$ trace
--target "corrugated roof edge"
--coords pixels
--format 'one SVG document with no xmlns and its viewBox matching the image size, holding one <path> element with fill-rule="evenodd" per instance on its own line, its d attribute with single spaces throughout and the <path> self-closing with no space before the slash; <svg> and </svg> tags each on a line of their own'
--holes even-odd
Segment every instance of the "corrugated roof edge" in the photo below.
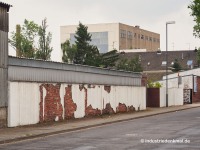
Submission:
<svg viewBox="0 0 200 150">
<path fill-rule="evenodd" d="M 7 12 L 8 12 L 10 7 L 12 7 L 12 5 L 5 3 L 0 1 L 0 6 L 3 7 L 7 8 Z"/>
<path fill-rule="evenodd" d="M 8 57 L 12 59 L 26 60 L 30 60 L 40 62 L 48 62 L 56 64 L 61 64 L 73 66 L 77 66 L 91 68 L 102 70 L 108 71 L 112 71 L 124 73 L 129 73 L 137 75 L 142 75 L 142 73 L 140 72 L 135 72 L 120 70 L 105 68 L 98 67 L 85 65 L 75 64 L 70 64 L 62 62 L 50 61 L 43 60 L 37 59 L 27 58 L 23 58 L 11 56 Z M 12 65 L 13 66 L 18 64 L 11 64 L 13 63 L 9 61 L 9 65 Z M 51 68 L 50 66 L 49 68 Z"/>
</svg>

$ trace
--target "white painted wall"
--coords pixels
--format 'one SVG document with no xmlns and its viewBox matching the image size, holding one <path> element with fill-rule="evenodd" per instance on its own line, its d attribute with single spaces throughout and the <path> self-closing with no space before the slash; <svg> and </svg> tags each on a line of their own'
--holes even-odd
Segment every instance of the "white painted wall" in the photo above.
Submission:
<svg viewBox="0 0 200 150">
<path fill-rule="evenodd" d="M 40 109 L 39 105 L 40 101 L 40 93 L 39 88 L 42 83 L 16 82 L 9 82 L 9 91 L 8 114 L 8 127 L 13 127 L 23 125 L 35 124 L 39 122 L 39 113 Z M 133 105 L 137 111 L 139 107 L 141 111 L 146 109 L 146 87 L 119 86 L 111 86 L 111 90 L 110 93 L 104 90 L 104 85 L 97 85 L 93 88 L 88 88 L 88 85 L 84 85 L 87 90 L 88 97 L 87 106 L 91 105 L 95 109 L 97 108 L 101 110 L 105 107 L 109 102 L 116 113 L 116 108 L 119 103 L 123 103 L 127 106 Z M 75 118 L 81 118 L 85 116 L 85 92 L 83 88 L 81 92 L 78 83 L 77 84 L 72 85 L 72 98 L 74 102 L 77 106 L 77 110 L 75 112 Z M 61 84 L 60 91 L 61 104 L 62 104 L 64 110 L 64 104 L 65 88 L 69 84 Z M 43 100 L 46 95 L 46 91 L 44 87 L 43 92 Z M 64 117 L 64 111 L 63 112 L 63 119 Z"/>
<path fill-rule="evenodd" d="M 177 88 L 179 87 L 180 88 L 189 89 L 193 89 L 193 79 L 192 75 L 200 76 L 200 68 L 196 68 L 198 69 L 194 69 L 186 71 L 181 72 L 168 75 L 168 87 L 171 88 L 175 88 L 173 87 Z M 178 73 L 182 78 L 182 85 L 181 83 L 178 87 Z M 163 87 L 165 87 L 166 83 L 166 81 L 164 80 L 162 81 L 158 81 L 163 84 Z M 164 79 L 167 77 L 165 76 L 162 78 Z M 173 78 L 175 79 L 170 79 Z"/>
<path fill-rule="evenodd" d="M 8 127 L 18 126 L 20 125 L 35 124 L 39 122 L 39 105 L 40 99 L 39 88 L 39 84 L 37 83 L 23 83 L 13 82 L 9 82 L 9 92 L 8 111 Z"/>
<path fill-rule="evenodd" d="M 183 105 L 183 88 L 169 88 L 168 91 L 168 106 L 170 106 Z M 166 88 L 160 88 L 160 107 L 165 107 L 166 105 Z"/>
</svg>

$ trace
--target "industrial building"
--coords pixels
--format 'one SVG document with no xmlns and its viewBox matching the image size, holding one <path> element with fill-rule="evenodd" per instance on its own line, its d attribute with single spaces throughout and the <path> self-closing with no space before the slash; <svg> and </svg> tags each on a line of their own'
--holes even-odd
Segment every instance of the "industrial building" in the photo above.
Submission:
<svg viewBox="0 0 200 150">
<path fill-rule="evenodd" d="M 160 34 L 142 29 L 138 26 L 132 26 L 120 23 L 105 23 L 101 24 L 89 24 L 85 25 L 88 27 L 88 32 L 92 35 L 91 39 L 92 39 L 91 43 L 92 45 L 96 45 L 99 50 L 100 53 L 104 53 L 114 49 L 119 50 L 123 50 L 136 51 L 144 49 L 148 52 L 153 51 L 157 51 L 160 47 Z M 70 43 L 73 44 L 75 43 L 75 39 L 74 36 L 77 29 L 78 25 L 68 25 L 60 27 L 61 43 L 65 42 L 66 40 L 70 40 Z"/>
</svg>

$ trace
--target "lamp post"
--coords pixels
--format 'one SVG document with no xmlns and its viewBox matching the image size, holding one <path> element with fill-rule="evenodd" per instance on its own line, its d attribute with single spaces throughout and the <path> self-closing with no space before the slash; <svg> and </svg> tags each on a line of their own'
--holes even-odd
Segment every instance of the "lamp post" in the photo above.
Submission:
<svg viewBox="0 0 200 150">
<path fill-rule="evenodd" d="M 175 21 L 169 21 L 167 22 L 166 23 L 166 107 L 168 107 L 168 24 L 175 24 Z"/>
</svg>

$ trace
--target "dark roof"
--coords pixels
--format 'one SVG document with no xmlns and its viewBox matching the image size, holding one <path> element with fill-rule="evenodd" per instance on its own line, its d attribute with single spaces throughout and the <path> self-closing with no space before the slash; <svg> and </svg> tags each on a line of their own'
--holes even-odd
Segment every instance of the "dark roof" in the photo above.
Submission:
<svg viewBox="0 0 200 150">
<path fill-rule="evenodd" d="M 161 70 L 165 70 L 166 68 L 166 66 L 164 64 L 162 67 L 162 62 L 166 60 L 166 51 L 162 51 L 161 53 L 153 52 L 143 52 L 125 53 L 120 55 L 121 58 L 126 58 L 130 59 L 136 56 L 139 56 L 139 58 L 141 61 L 142 66 L 144 71 Z M 194 68 L 197 64 L 197 60 L 196 57 L 197 55 L 195 51 L 193 50 L 189 50 L 191 51 L 168 51 L 168 65 L 170 68 L 172 61 L 173 63 L 176 58 L 183 69 L 185 70 L 189 69 L 189 66 L 187 65 L 188 61 L 192 60 Z"/>
<path fill-rule="evenodd" d="M 0 1 L 0 7 L 3 7 L 7 9 L 7 13 L 8 12 L 10 7 L 11 7 L 13 6 Z"/>
</svg>

